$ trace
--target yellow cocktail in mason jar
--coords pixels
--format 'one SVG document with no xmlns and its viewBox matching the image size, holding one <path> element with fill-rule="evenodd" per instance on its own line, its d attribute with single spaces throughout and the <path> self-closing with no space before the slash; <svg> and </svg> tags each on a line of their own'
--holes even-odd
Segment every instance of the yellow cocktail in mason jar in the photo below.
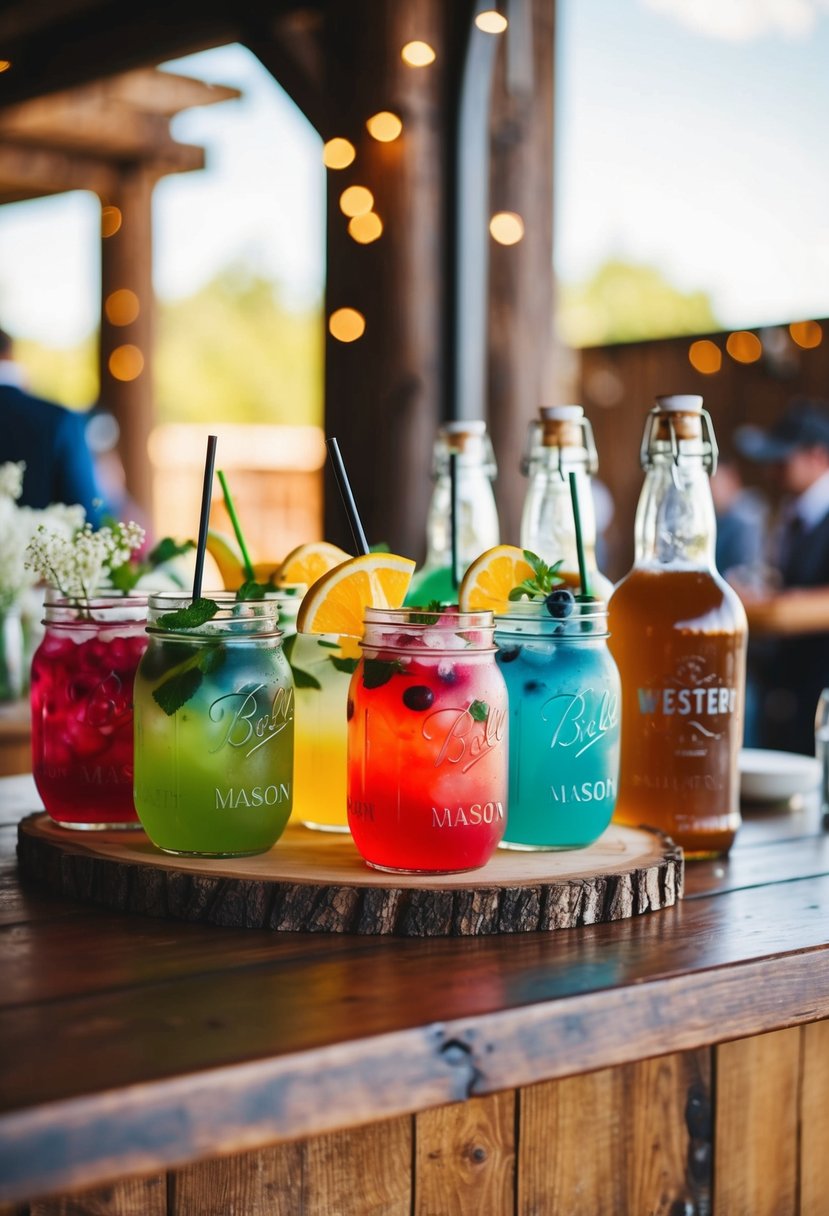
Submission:
<svg viewBox="0 0 829 1216">
<path fill-rule="evenodd" d="M 295 681 L 296 721 L 294 772 L 294 821 L 316 829 L 347 832 L 346 791 L 347 702 L 351 675 L 357 664 L 359 652 L 352 653 L 353 640 L 332 635 L 297 634 L 293 642 L 289 643 L 290 659 Z"/>
</svg>

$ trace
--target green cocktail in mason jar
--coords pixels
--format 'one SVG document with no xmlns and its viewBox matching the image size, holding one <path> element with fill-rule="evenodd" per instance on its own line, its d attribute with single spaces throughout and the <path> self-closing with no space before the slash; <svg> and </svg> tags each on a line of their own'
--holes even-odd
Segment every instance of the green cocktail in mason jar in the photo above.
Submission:
<svg viewBox="0 0 829 1216">
<path fill-rule="evenodd" d="M 151 640 L 136 675 L 134 699 L 135 735 L 135 805 L 144 830 L 159 848 L 175 854 L 213 856 L 254 854 L 269 849 L 281 835 L 290 814 L 293 796 L 294 689 L 290 669 L 282 649 L 275 602 L 266 600 L 237 603 L 230 592 L 211 595 L 216 611 L 194 605 L 180 593 L 165 593 L 150 596 L 148 632 Z"/>
</svg>

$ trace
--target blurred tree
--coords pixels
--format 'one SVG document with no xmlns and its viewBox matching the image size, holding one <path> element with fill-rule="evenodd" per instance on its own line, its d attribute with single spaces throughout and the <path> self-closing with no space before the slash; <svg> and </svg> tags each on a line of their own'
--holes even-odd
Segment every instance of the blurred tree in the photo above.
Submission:
<svg viewBox="0 0 829 1216">
<path fill-rule="evenodd" d="M 683 293 L 671 285 L 656 268 L 609 260 L 601 266 L 589 280 L 581 284 L 561 284 L 559 299 L 558 329 L 563 342 L 574 347 L 592 346 L 716 331 L 721 328 L 706 292 Z"/>
<path fill-rule="evenodd" d="M 241 265 L 227 268 L 190 298 L 159 304 L 154 365 L 156 412 L 158 422 L 203 422 L 207 420 L 279 424 L 321 424 L 322 418 L 324 333 L 320 310 L 294 311 L 280 303 L 278 286 Z M 15 343 L 32 392 L 75 408 L 89 408 L 97 399 L 96 334 L 74 348 L 52 348 L 24 339 Z"/>
<path fill-rule="evenodd" d="M 280 303 L 277 286 L 243 266 L 229 267 L 190 298 L 160 305 L 155 363 L 157 419 L 161 422 L 199 422 L 205 420 L 293 424 L 322 423 L 324 329 L 319 311 L 293 312 Z"/>
</svg>

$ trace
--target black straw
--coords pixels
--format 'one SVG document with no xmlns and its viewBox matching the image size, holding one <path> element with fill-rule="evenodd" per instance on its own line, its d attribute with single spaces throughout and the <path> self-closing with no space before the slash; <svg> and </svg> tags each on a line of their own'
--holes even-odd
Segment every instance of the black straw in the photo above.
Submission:
<svg viewBox="0 0 829 1216">
<path fill-rule="evenodd" d="M 217 439 L 215 435 L 208 435 L 204 474 L 199 531 L 196 553 L 196 560 L 193 583 L 192 598 L 194 602 L 201 598 L 204 562 L 211 504 L 212 490 Z"/>
<path fill-rule="evenodd" d="M 326 440 L 326 445 L 330 456 L 335 477 L 352 534 L 354 544 L 358 554 L 366 556 L 369 552 L 369 547 L 356 505 L 340 451 L 337 439 L 332 437 Z"/>
<path fill-rule="evenodd" d="M 458 569 L 458 494 L 457 463 L 458 457 L 456 452 L 451 452 L 449 456 L 450 498 L 450 522 L 451 564 L 451 579 L 453 589 L 457 589 L 459 584 Z"/>
<path fill-rule="evenodd" d="M 588 599 L 591 595 L 584 552 L 576 474 L 571 471 L 568 476 L 574 520 L 577 555 L 582 596 Z"/>
</svg>

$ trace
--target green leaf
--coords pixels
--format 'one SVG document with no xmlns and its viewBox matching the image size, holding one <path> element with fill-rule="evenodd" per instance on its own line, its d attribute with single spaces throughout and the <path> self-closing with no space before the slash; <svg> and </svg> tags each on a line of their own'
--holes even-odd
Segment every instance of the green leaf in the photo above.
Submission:
<svg viewBox="0 0 829 1216">
<path fill-rule="evenodd" d="M 264 599 L 269 589 L 268 585 L 260 583 L 254 580 L 243 582 L 236 592 L 235 598 L 237 602 L 250 601 L 260 601 Z"/>
<path fill-rule="evenodd" d="M 386 553 L 390 552 L 390 547 L 388 542 L 383 541 L 370 545 L 370 552 Z"/>
<path fill-rule="evenodd" d="M 296 689 L 308 689 L 321 690 L 322 685 L 313 675 L 297 667 L 290 665 Z"/>
<path fill-rule="evenodd" d="M 422 609 L 415 608 L 409 618 L 412 624 L 432 625 L 437 623 L 443 610 L 443 605 L 440 600 L 434 599 Z"/>
<path fill-rule="evenodd" d="M 389 661 L 376 659 L 366 659 L 364 663 L 363 678 L 363 684 L 365 688 L 370 689 L 378 688 L 386 684 L 395 673 L 403 670 L 403 664 L 398 660 Z"/>
<path fill-rule="evenodd" d="M 123 592 L 128 592 L 133 589 L 143 574 L 151 568 L 146 564 L 129 561 L 110 571 L 109 577 L 113 587 Z"/>
<path fill-rule="evenodd" d="M 324 648 L 338 650 L 340 649 L 339 643 L 329 641 L 321 637 L 318 641 L 318 645 Z"/>
<path fill-rule="evenodd" d="M 353 674 L 357 667 L 359 662 L 359 658 L 347 658 L 330 655 L 330 660 L 337 671 L 350 674 Z"/>
<path fill-rule="evenodd" d="M 537 575 L 540 566 L 544 564 L 541 558 L 530 550 L 523 550 L 523 555 L 525 559 Z"/>
<path fill-rule="evenodd" d="M 215 616 L 219 609 L 219 605 L 214 601 L 203 597 L 194 601 L 187 607 L 160 616 L 157 622 L 162 628 L 174 630 L 196 628 L 204 624 Z"/>
<path fill-rule="evenodd" d="M 283 652 L 286 658 L 290 663 L 292 653 L 297 641 L 297 634 L 292 634 L 284 640 L 282 646 Z"/>
<path fill-rule="evenodd" d="M 472 718 L 478 722 L 485 722 L 488 716 L 489 710 L 488 704 L 480 700 L 474 700 L 469 707 L 469 712 Z"/>
<path fill-rule="evenodd" d="M 171 560 L 195 548 L 195 541 L 189 540 L 179 542 L 168 536 L 160 539 L 147 556 L 147 562 L 150 567 L 154 568 Z"/>
<path fill-rule="evenodd" d="M 167 716 L 172 716 L 195 694 L 202 682 L 203 676 L 198 667 L 192 666 L 170 677 L 153 690 L 153 698 Z"/>
</svg>

